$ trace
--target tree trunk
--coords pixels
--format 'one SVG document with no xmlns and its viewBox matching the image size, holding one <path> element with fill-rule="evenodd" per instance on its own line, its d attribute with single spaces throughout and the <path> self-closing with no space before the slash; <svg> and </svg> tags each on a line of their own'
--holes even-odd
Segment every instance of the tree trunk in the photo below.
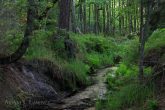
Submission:
<svg viewBox="0 0 165 110">
<path fill-rule="evenodd" d="M 119 16 L 119 34 L 121 34 L 121 13 Z M 119 0 L 119 8 L 121 12 L 121 0 Z"/>
<path fill-rule="evenodd" d="M 144 10 L 143 5 L 143 0 L 141 0 L 141 13 L 140 22 L 141 22 L 140 29 L 140 34 L 139 43 L 140 41 L 139 49 L 140 53 L 139 66 L 139 80 L 141 84 L 143 82 L 144 72 L 143 62 L 144 58 L 144 42 L 145 44 L 144 39 L 144 30 L 143 23 L 144 25 L 143 20 L 143 8 Z"/>
<path fill-rule="evenodd" d="M 88 18 L 89 16 L 88 21 L 88 31 L 91 32 L 91 4 L 89 4 L 89 14 Z"/>
<path fill-rule="evenodd" d="M 66 29 L 68 31 L 69 30 L 70 22 L 70 2 L 71 4 L 70 0 L 60 0 L 59 3 L 60 12 L 59 19 L 59 28 L 62 29 Z"/>
<path fill-rule="evenodd" d="M 99 23 L 98 18 L 98 4 L 94 4 L 94 8 L 95 12 L 94 14 L 96 14 L 94 16 L 95 24 L 94 28 L 95 26 L 95 31 L 94 29 L 95 34 L 98 34 L 99 28 L 99 26 L 98 21 Z"/>
<path fill-rule="evenodd" d="M 125 26 L 125 20 L 124 15 L 123 13 L 121 18 L 122 20 L 121 19 L 122 24 L 121 29 L 122 27 L 122 35 L 124 35 L 125 31 L 124 27 L 125 28 L 124 24 Z M 124 10 L 124 0 L 122 0 L 122 10 Z"/>
<path fill-rule="evenodd" d="M 104 36 L 106 32 L 104 31 L 106 30 L 105 27 L 106 20 L 105 9 L 105 5 L 101 8 L 103 8 L 103 30 Z"/>
<path fill-rule="evenodd" d="M 76 29 L 77 25 L 76 18 L 75 5 L 75 0 L 71 0 L 71 27 L 72 31 L 76 33 Z"/>
<path fill-rule="evenodd" d="M 80 3 L 79 8 L 79 18 L 80 30 L 83 30 L 83 11 L 82 0 L 79 0 L 79 5 Z"/>
<path fill-rule="evenodd" d="M 115 35 L 116 25 L 116 11 L 115 13 L 116 9 L 115 11 L 116 7 L 116 0 L 114 0 L 114 7 L 113 5 L 114 10 L 114 14 L 113 17 L 114 15 L 114 20 L 113 31 L 113 35 Z"/>
<path fill-rule="evenodd" d="M 83 28 L 84 32 L 85 34 L 87 30 L 87 28 L 86 24 L 87 26 L 86 21 L 86 0 L 84 0 L 83 9 L 83 21 L 84 27 L 83 25 L 84 30 Z"/>
<path fill-rule="evenodd" d="M 35 27 L 34 20 L 36 17 L 37 19 L 37 16 L 35 0 L 28 0 L 29 8 L 28 6 L 27 17 L 27 24 L 26 29 L 25 31 L 23 40 L 20 46 L 14 53 L 7 57 L 1 58 L 0 59 L 0 64 L 8 64 L 13 63 L 18 60 L 24 55 L 26 51 L 29 46 L 29 38 L 30 40 L 29 36 L 33 34 L 32 33 Z"/>
<path fill-rule="evenodd" d="M 109 5 L 107 3 L 106 7 L 107 17 L 106 30 L 106 35 L 109 35 L 110 31 L 109 33 L 110 29 L 110 14 Z"/>
</svg>

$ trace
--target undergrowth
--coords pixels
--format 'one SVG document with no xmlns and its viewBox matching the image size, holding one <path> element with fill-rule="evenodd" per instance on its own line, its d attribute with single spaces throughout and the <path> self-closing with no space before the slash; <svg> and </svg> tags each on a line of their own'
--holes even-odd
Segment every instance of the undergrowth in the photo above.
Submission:
<svg viewBox="0 0 165 110">
<path fill-rule="evenodd" d="M 151 83 L 147 85 L 143 85 L 139 84 L 138 79 L 138 67 L 136 66 L 132 66 L 130 67 L 122 63 L 117 67 L 118 68 L 111 71 L 110 70 L 107 74 L 107 79 L 106 81 L 108 85 L 108 89 L 109 91 L 106 96 L 107 98 L 108 99 L 104 101 L 100 100 L 97 101 L 96 106 L 97 110 L 104 110 L 102 109 L 109 110 L 127 110 L 125 109 L 134 110 L 149 110 L 144 108 L 148 108 L 150 106 L 155 106 L 153 105 L 144 105 L 146 104 L 148 100 L 154 99 L 154 85 L 155 84 Z M 146 77 L 148 77 L 152 72 L 151 68 L 145 68 L 144 72 Z M 135 107 L 134 109 L 131 107 Z M 149 109 L 152 110 L 154 109 Z"/>
<path fill-rule="evenodd" d="M 73 33 L 72 38 L 77 44 L 79 49 L 79 56 L 77 57 L 83 58 L 83 61 L 89 65 L 95 68 L 100 68 L 98 67 L 105 66 L 111 64 L 113 64 L 113 60 L 117 52 L 118 47 L 114 41 L 113 39 L 109 38 L 105 38 L 102 36 L 97 36 L 88 34 L 86 35 L 78 35 L 74 34 Z"/>
<path fill-rule="evenodd" d="M 68 58 L 65 49 L 64 41 L 64 37 L 62 36 L 57 37 L 52 31 L 41 30 L 36 30 L 31 38 L 30 45 L 30 46 L 24 56 L 25 59 L 30 60 L 37 59 L 44 60 L 48 60 L 59 66 L 62 72 L 63 72 L 62 76 L 67 82 L 66 84 L 73 89 L 76 88 L 77 83 L 81 83 L 78 85 L 88 85 L 91 83 L 89 79 L 89 72 L 91 67 L 96 68 L 100 68 L 100 67 L 108 65 L 113 64 L 113 58 L 114 58 L 117 51 L 117 46 L 114 41 L 110 38 L 105 38 L 102 36 L 97 36 L 89 34 L 85 35 L 81 35 L 70 33 L 70 37 L 72 40 L 76 45 L 76 59 L 74 59 Z"/>
<path fill-rule="evenodd" d="M 138 72 L 139 74 L 138 67 L 138 62 L 139 56 L 138 50 L 139 42 L 137 38 L 133 38 L 135 39 L 128 40 L 121 43 L 118 47 L 119 51 L 118 50 L 117 55 L 120 55 L 122 58 L 122 60 L 115 71 L 109 71 L 107 74 L 107 81 L 109 91 L 106 96 L 107 96 L 107 100 L 98 100 L 96 104 L 96 108 L 99 110 L 104 110 L 102 109 L 109 110 L 127 110 L 125 109 L 132 110 L 156 110 L 158 106 L 158 103 L 155 96 L 155 90 L 154 83 L 150 82 L 150 84 L 144 85 L 139 84 L 138 77 Z M 160 49 L 165 47 L 165 29 L 158 29 L 149 37 L 146 43 L 145 50 L 145 55 L 147 55 L 150 50 L 160 50 Z M 153 75 L 153 71 L 151 67 L 145 67 L 144 70 L 144 74 L 145 78 L 147 78 Z M 160 60 L 164 60 L 164 55 L 163 55 Z"/>
<path fill-rule="evenodd" d="M 115 92 L 111 95 L 107 96 L 109 97 L 108 100 L 107 107 L 110 108 L 112 109 L 110 110 L 120 110 L 134 106 L 140 106 L 142 107 L 145 102 L 148 98 L 153 98 L 154 95 L 153 88 L 149 86 L 144 86 L 137 84 L 129 84 L 131 85 L 127 85 L 121 88 L 120 91 Z"/>
<path fill-rule="evenodd" d="M 158 29 L 152 33 L 154 34 L 151 35 L 151 38 L 150 36 L 146 44 L 145 50 L 146 54 L 149 50 L 153 49 L 157 49 L 158 51 L 161 47 L 165 47 L 165 28 L 162 29 Z"/>
</svg>

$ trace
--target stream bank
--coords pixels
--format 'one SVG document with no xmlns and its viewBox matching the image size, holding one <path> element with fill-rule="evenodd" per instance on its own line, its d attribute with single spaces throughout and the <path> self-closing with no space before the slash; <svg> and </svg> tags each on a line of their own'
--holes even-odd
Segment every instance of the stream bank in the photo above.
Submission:
<svg viewBox="0 0 165 110">
<path fill-rule="evenodd" d="M 103 100 L 107 99 L 104 97 L 107 91 L 107 87 L 105 86 L 107 86 L 105 82 L 106 80 L 105 75 L 106 77 L 106 73 L 112 69 L 112 67 L 106 67 L 108 68 L 98 70 L 94 76 L 92 76 L 92 79 L 96 80 L 94 81 L 96 82 L 92 85 L 88 87 L 83 90 L 80 91 L 72 96 L 65 98 L 61 100 L 62 103 L 60 104 L 50 103 L 49 106 L 51 109 L 58 110 L 95 110 L 95 103 L 97 99 Z"/>
<path fill-rule="evenodd" d="M 104 94 L 105 95 L 107 91 L 105 80 L 105 76 L 107 72 L 112 68 L 110 67 L 109 67 L 102 69 L 97 70 L 97 72 L 91 76 L 91 80 L 94 80 L 94 84 L 73 93 L 70 91 L 64 90 L 61 84 L 62 80 L 60 76 L 60 71 L 58 67 L 54 65 L 53 64 L 53 69 L 49 67 L 45 66 L 47 65 L 51 65 L 50 62 L 46 62 L 46 64 L 43 63 L 45 62 L 39 61 L 28 62 L 26 61 L 20 61 L 13 64 L 1 67 L 1 72 L 3 77 L 1 77 L 0 84 L 0 91 L 2 91 L 0 95 L 1 98 L 0 103 L 1 110 L 10 110 L 14 109 L 15 110 L 19 108 L 20 107 L 24 110 L 89 110 L 94 109 L 95 103 L 97 99 L 105 100 Z M 51 78 L 53 77 L 54 79 Z"/>
</svg>

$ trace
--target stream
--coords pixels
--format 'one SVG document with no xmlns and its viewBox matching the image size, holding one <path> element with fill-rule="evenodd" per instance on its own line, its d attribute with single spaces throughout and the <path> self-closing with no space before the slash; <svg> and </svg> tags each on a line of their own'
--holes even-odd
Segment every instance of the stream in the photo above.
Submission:
<svg viewBox="0 0 165 110">
<path fill-rule="evenodd" d="M 106 82 L 105 84 L 106 79 L 105 77 L 106 73 L 112 69 L 112 67 L 107 67 L 109 68 L 102 69 L 96 72 L 98 73 L 94 74 L 96 75 L 91 77 L 93 77 L 94 80 L 95 78 L 95 83 L 93 85 L 89 86 L 85 89 L 80 91 L 72 96 L 62 99 L 60 104 L 51 103 L 50 102 L 48 106 L 53 110 L 53 109 L 56 110 L 95 110 L 95 103 L 97 99 L 103 100 L 106 98 L 104 97 L 107 91 Z"/>
<path fill-rule="evenodd" d="M 35 63 L 39 66 L 37 68 L 34 66 L 35 62 L 31 63 L 27 62 L 18 62 L 20 63 L 13 64 L 6 67 L 5 66 L 3 70 L 4 72 L 4 76 L 3 81 L 0 82 L 0 88 L 1 92 L 0 96 L 1 98 L 0 102 L 0 106 L 2 110 L 10 110 L 6 107 L 14 105 L 12 97 L 18 97 L 23 103 L 21 104 L 23 110 L 77 110 L 95 110 L 95 103 L 98 99 L 102 100 L 106 100 L 105 93 L 106 95 L 107 90 L 107 86 L 105 82 L 106 81 L 106 77 L 105 77 L 108 71 L 113 70 L 113 67 L 108 67 L 103 69 L 99 69 L 96 73 L 91 75 L 91 80 L 95 80 L 93 84 L 73 94 L 68 91 L 64 90 L 61 90 L 61 85 L 58 83 L 62 81 L 62 80 L 55 79 L 51 79 L 51 74 L 60 74 L 58 68 L 57 69 L 54 65 L 53 68 L 55 73 L 50 72 L 50 68 L 46 67 L 44 63 L 39 62 Z M 10 102 L 12 103 L 6 103 L 6 101 Z M 42 65 L 38 65 L 39 64 L 44 64 Z M 50 64 L 45 64 L 48 65 Z"/>
</svg>

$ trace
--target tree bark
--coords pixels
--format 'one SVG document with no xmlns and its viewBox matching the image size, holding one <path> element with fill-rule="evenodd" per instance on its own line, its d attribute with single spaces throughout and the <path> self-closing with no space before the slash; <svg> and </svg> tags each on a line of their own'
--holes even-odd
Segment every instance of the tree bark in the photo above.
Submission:
<svg viewBox="0 0 165 110">
<path fill-rule="evenodd" d="M 83 24 L 84 24 L 83 26 L 84 30 L 83 28 L 85 34 L 87 30 L 86 15 L 86 0 L 82 1 L 84 2 L 83 7 Z"/>
<path fill-rule="evenodd" d="M 88 31 L 91 32 L 91 4 L 89 4 L 89 9 L 88 22 Z"/>
<path fill-rule="evenodd" d="M 71 1 L 69 0 L 60 0 L 59 3 L 60 12 L 59 19 L 59 28 L 62 29 L 66 29 L 68 31 L 69 30 L 70 22 L 70 13 Z"/>
<path fill-rule="evenodd" d="M 95 29 L 94 27 L 95 31 L 94 29 L 95 34 L 98 34 L 99 30 L 99 25 L 98 21 L 99 23 L 98 19 L 98 15 L 99 17 L 98 12 L 98 4 L 94 4 L 94 12 L 95 16 L 94 14 L 95 26 L 94 24 Z"/>
<path fill-rule="evenodd" d="M 77 26 L 76 17 L 76 13 L 75 4 L 75 0 L 71 0 L 71 31 L 72 31 L 76 33 L 77 31 L 76 30 Z"/>
<path fill-rule="evenodd" d="M 106 25 L 106 18 L 105 9 L 105 5 L 103 5 L 102 9 L 103 7 L 103 32 L 105 36 L 106 30 L 105 27 L 106 29 L 105 23 Z"/>
</svg>

